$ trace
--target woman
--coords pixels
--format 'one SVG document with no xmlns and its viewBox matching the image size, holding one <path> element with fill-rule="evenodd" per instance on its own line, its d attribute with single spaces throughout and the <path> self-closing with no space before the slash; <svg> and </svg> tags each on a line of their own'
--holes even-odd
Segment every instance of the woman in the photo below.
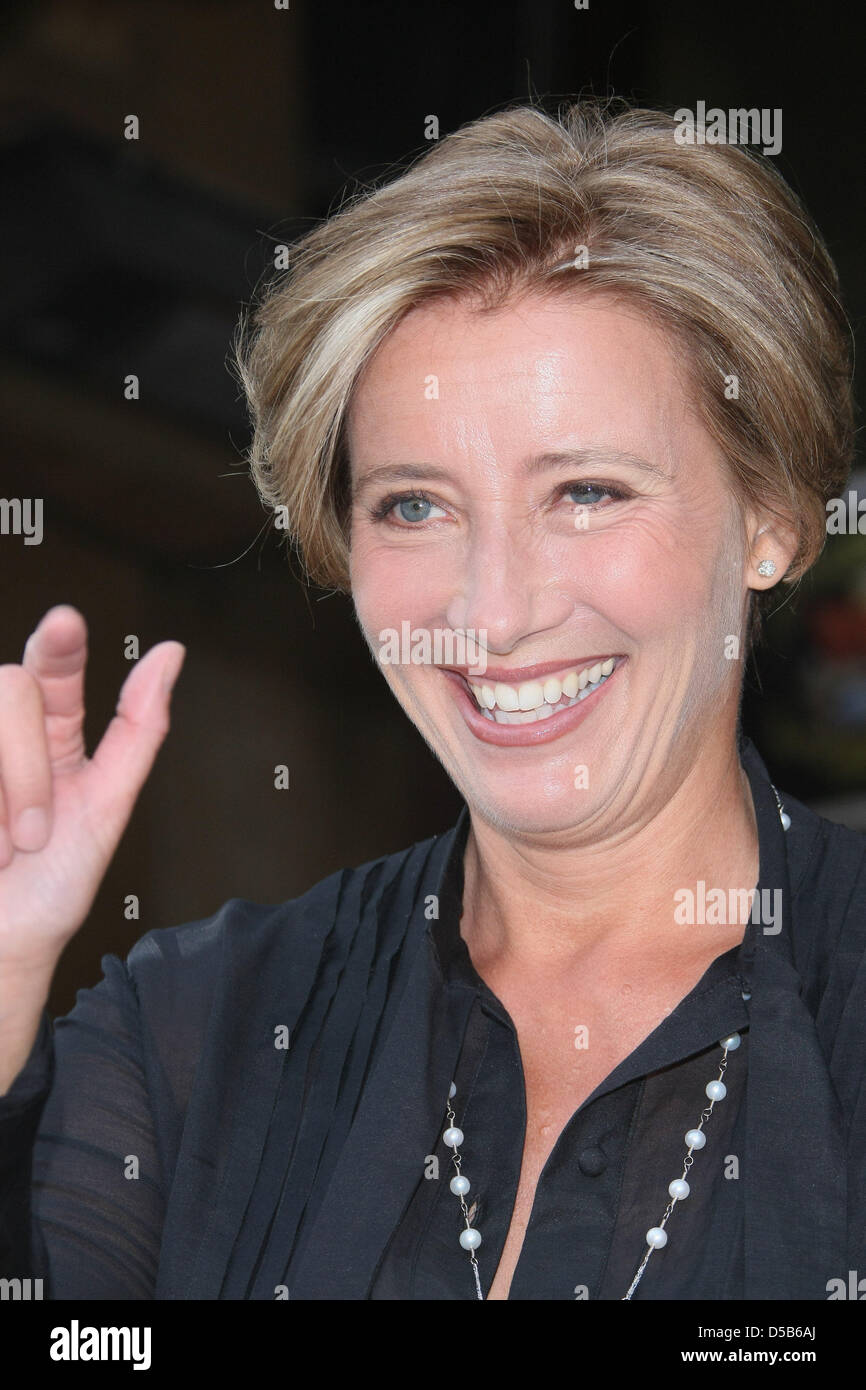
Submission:
<svg viewBox="0 0 866 1390">
<path fill-rule="evenodd" d="M 251 464 L 263 498 L 285 511 L 313 578 L 351 593 L 363 636 L 393 692 L 460 790 L 466 805 L 449 833 L 332 876 L 276 908 L 232 899 L 209 920 L 149 933 L 52 1030 L 43 1009 L 56 958 L 85 915 L 163 735 L 182 648 L 162 643 L 140 662 L 90 763 L 80 742 L 85 628 L 74 609 L 51 610 L 0 683 L 6 847 L 0 855 L 0 948 L 4 1274 L 43 1276 L 53 1297 L 247 1299 L 824 1299 L 866 1259 L 864 837 L 824 821 L 776 789 L 738 722 L 743 667 L 760 611 L 815 561 L 824 539 L 824 508 L 848 474 L 852 434 L 847 333 L 832 263 L 806 213 L 770 166 L 735 146 L 679 145 L 672 116 L 576 104 L 557 119 L 516 107 L 458 130 L 395 182 L 356 199 L 299 243 L 289 275 L 271 288 L 239 348 L 255 425 Z M 32 1230 L 28 1230 L 27 1172 L 34 1143 Z"/>
</svg>

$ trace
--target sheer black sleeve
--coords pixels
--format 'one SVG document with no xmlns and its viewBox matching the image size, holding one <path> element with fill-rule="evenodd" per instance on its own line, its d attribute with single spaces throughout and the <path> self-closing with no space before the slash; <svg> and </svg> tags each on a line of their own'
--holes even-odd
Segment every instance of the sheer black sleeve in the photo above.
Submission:
<svg viewBox="0 0 866 1390">
<path fill-rule="evenodd" d="M 165 1207 L 164 1183 L 143 1062 L 138 998 L 126 966 L 115 956 L 102 959 L 103 979 L 93 988 L 80 991 L 74 1009 L 53 1026 L 45 1013 L 29 1059 L 0 1103 L 0 1278 L 42 1278 L 44 1297 L 59 1299 L 142 1299 L 153 1298 Z"/>
</svg>

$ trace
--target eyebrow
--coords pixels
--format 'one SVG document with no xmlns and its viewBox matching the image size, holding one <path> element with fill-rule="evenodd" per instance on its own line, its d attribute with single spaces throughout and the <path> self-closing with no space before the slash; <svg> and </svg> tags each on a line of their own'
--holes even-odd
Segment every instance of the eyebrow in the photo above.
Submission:
<svg viewBox="0 0 866 1390">
<path fill-rule="evenodd" d="M 660 480 L 669 481 L 669 475 L 657 465 L 636 455 L 604 446 L 589 446 L 581 449 L 547 452 L 532 456 L 523 461 L 522 467 L 527 476 L 537 476 L 546 472 L 559 471 L 568 468 L 603 467 L 608 464 L 621 464 L 637 469 Z M 406 462 L 380 465 L 365 472 L 352 488 L 352 498 L 356 497 L 375 485 L 389 482 L 406 481 L 421 482 L 427 480 L 447 482 L 453 479 L 451 471 L 439 465 Z"/>
</svg>

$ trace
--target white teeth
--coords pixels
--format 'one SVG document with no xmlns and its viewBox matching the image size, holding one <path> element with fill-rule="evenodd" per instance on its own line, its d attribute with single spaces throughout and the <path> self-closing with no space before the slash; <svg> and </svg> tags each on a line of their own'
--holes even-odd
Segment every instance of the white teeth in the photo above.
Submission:
<svg viewBox="0 0 866 1390">
<path fill-rule="evenodd" d="M 563 692 L 562 685 L 558 679 L 550 677 L 545 680 L 543 687 L 544 701 L 547 705 L 554 706 L 559 703 Z"/>
<path fill-rule="evenodd" d="M 546 701 L 542 685 L 538 682 L 528 682 L 521 685 L 518 690 L 519 706 L 520 711 L 531 711 L 540 707 Z"/>
<path fill-rule="evenodd" d="M 536 710 L 524 711 L 509 711 L 495 710 L 494 715 L 496 722 L 512 724 L 527 724 L 536 721 Z"/>
<path fill-rule="evenodd" d="M 501 711 L 510 712 L 517 711 L 519 707 L 519 697 L 517 692 L 511 687 L 497 682 L 494 688 L 494 692 L 496 703 Z"/>
<path fill-rule="evenodd" d="M 538 719 L 545 719 L 590 695 L 616 668 L 616 658 L 608 658 L 578 672 L 569 672 L 564 678 L 548 677 L 543 681 L 528 681 L 517 687 L 498 682 L 493 685 L 469 685 L 476 703 L 488 719 L 502 723 L 531 723 Z"/>
</svg>

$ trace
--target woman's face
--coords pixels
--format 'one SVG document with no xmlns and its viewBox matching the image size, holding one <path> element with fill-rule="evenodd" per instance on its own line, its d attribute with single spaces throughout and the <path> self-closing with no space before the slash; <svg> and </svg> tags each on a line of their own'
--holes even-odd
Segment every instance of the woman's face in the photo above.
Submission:
<svg viewBox="0 0 866 1390">
<path fill-rule="evenodd" d="M 351 584 L 358 620 L 389 687 L 473 809 L 503 829 L 527 833 L 564 832 L 571 839 L 637 823 L 658 810 L 690 771 L 696 778 L 732 741 L 740 681 L 752 517 L 739 515 L 718 449 L 698 421 L 671 345 L 639 312 L 600 297 L 529 297 L 482 316 L 464 302 L 444 300 L 413 310 L 382 344 L 357 385 L 347 425 L 352 477 Z M 424 661 L 398 662 L 386 638 L 406 632 Z M 445 633 L 476 635 L 478 648 L 445 647 Z M 485 715 L 456 667 L 479 691 Z M 431 636 L 426 650 L 416 639 L 423 629 Z"/>
</svg>

